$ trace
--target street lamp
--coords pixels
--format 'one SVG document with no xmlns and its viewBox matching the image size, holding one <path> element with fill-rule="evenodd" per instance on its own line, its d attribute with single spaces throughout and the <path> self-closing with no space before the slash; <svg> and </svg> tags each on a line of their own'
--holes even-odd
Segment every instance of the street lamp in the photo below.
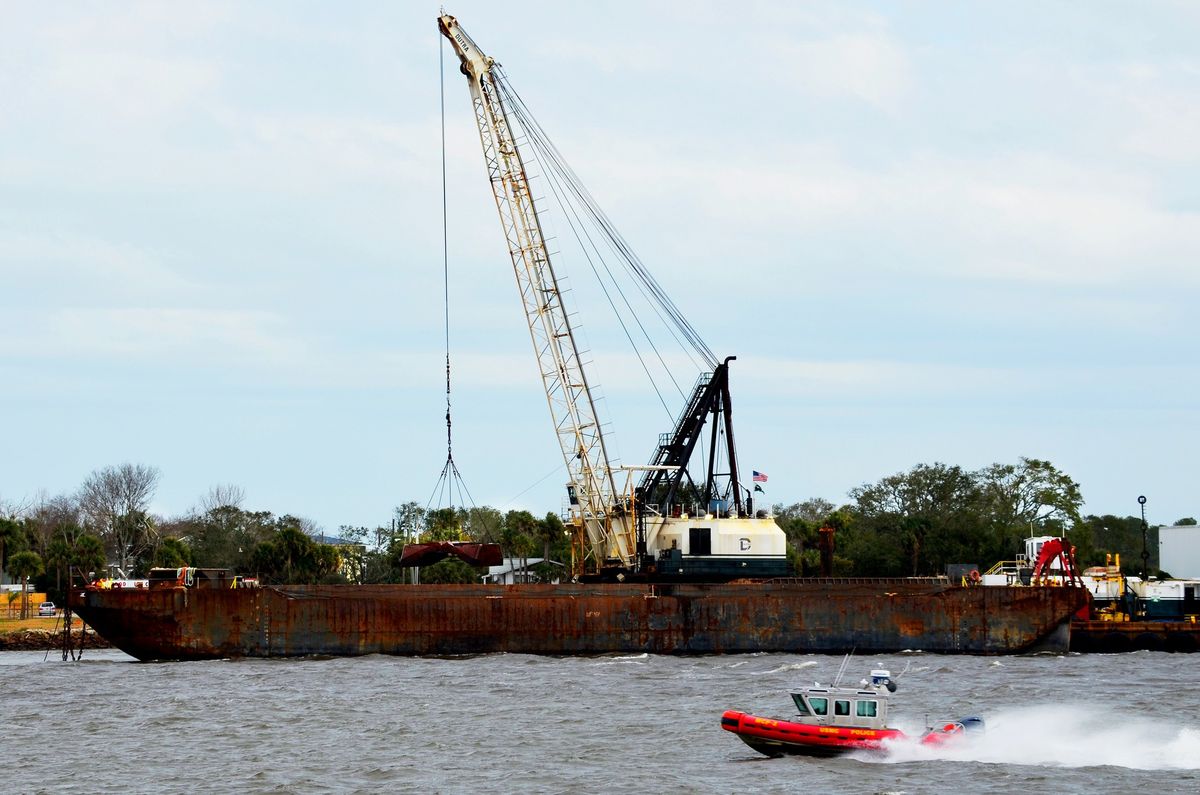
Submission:
<svg viewBox="0 0 1200 795">
<path fill-rule="evenodd" d="M 1147 524 L 1145 514 L 1145 505 L 1147 501 L 1146 496 L 1139 496 L 1137 500 L 1141 508 L 1142 546 L 1142 576 L 1143 582 L 1148 581 L 1148 562 L 1149 556 L 1147 544 Z"/>
</svg>

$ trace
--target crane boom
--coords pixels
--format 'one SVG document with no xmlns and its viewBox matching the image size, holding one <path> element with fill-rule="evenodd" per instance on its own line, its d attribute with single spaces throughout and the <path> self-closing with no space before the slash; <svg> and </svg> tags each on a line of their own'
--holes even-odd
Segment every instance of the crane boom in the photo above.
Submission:
<svg viewBox="0 0 1200 795">
<path fill-rule="evenodd" d="M 507 244 L 551 415 L 569 477 L 572 520 L 578 530 L 585 532 L 590 549 L 585 552 L 599 564 L 612 557 L 628 562 L 633 554 L 624 520 L 616 506 L 616 491 L 597 411 L 542 230 L 522 154 L 516 142 L 502 95 L 493 72 L 494 61 L 483 53 L 451 15 L 439 16 L 439 29 L 454 47 L 469 85 L 475 118 L 495 200 Z"/>
<path fill-rule="evenodd" d="M 440 15 L 438 27 L 454 48 L 468 82 L 483 153 L 555 429 L 568 474 L 576 547 L 584 553 L 575 574 L 601 579 L 723 580 L 760 576 L 780 576 L 787 572 L 786 536 L 765 511 L 753 512 L 752 501 L 739 484 L 728 383 L 728 357 L 720 364 L 590 199 L 510 86 L 498 65 L 482 52 L 451 15 Z M 592 394 L 530 188 L 526 164 L 539 154 L 552 188 L 564 178 L 659 307 L 714 371 L 700 379 L 673 432 L 662 436 L 653 464 L 626 468 L 627 488 L 618 493 Z M 708 475 L 698 483 L 686 470 L 710 416 Z M 729 469 L 717 471 L 717 447 L 724 439 Z"/>
</svg>

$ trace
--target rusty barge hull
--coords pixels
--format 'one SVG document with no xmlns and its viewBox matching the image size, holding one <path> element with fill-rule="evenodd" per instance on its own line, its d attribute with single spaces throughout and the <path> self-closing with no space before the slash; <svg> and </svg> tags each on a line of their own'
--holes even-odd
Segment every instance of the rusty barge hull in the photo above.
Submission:
<svg viewBox="0 0 1200 795">
<path fill-rule="evenodd" d="M 671 654 L 896 652 L 906 650 L 990 655 L 1044 650 L 1066 652 L 1069 642 L 1069 618 L 1088 598 L 1083 589 L 1011 587 L 968 588 L 911 580 L 807 581 L 712 584 L 417 585 L 299 586 L 248 588 L 75 589 L 70 606 L 108 642 L 141 661 L 324 655 L 458 655 L 507 652 L 552 655 L 581 655 L 629 652 Z"/>
<path fill-rule="evenodd" d="M 1086 653 L 1120 653 L 1140 650 L 1185 653 L 1200 652 L 1200 625 L 1189 621 L 1162 621 L 1140 620 L 1120 622 L 1097 620 L 1073 620 L 1071 630 L 1071 650 Z"/>
</svg>

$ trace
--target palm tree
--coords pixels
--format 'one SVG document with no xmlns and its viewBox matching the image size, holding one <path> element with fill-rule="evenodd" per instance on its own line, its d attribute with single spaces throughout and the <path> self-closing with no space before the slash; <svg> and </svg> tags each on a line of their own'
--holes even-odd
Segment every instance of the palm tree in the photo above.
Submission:
<svg viewBox="0 0 1200 795">
<path fill-rule="evenodd" d="M 23 527 L 20 521 L 8 518 L 0 517 L 0 573 L 7 569 L 6 564 L 7 556 L 22 548 L 24 539 Z"/>
<path fill-rule="evenodd" d="M 104 569 L 106 559 L 103 543 L 98 537 L 85 533 L 73 526 L 64 526 L 59 528 L 58 534 L 48 545 L 46 555 L 46 564 L 55 572 L 59 582 L 65 581 L 71 587 L 70 570 L 74 567 L 84 574 Z"/>
<path fill-rule="evenodd" d="M 40 575 L 44 569 L 42 558 L 33 551 L 24 551 L 15 554 L 9 560 L 9 567 L 14 576 L 22 579 L 22 598 L 21 619 L 28 618 L 28 577 Z"/>
</svg>

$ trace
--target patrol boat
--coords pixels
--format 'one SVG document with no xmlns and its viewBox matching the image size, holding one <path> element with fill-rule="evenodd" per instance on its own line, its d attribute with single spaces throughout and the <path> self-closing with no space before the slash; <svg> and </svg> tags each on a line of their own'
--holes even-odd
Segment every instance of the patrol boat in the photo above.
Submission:
<svg viewBox="0 0 1200 795">
<path fill-rule="evenodd" d="M 788 754 L 827 757 L 854 751 L 883 751 L 887 742 L 909 737 L 903 731 L 887 726 L 889 696 L 897 690 L 889 670 L 876 669 L 856 687 L 839 687 L 840 673 L 833 686 L 814 685 L 797 689 L 790 694 L 799 712 L 798 716 L 789 720 L 761 717 L 734 710 L 726 711 L 721 718 L 722 729 L 733 733 L 754 750 L 772 757 Z M 966 717 L 927 730 L 918 739 L 924 745 L 938 745 L 960 741 L 970 734 L 983 731 L 984 721 L 978 717 Z"/>
</svg>

